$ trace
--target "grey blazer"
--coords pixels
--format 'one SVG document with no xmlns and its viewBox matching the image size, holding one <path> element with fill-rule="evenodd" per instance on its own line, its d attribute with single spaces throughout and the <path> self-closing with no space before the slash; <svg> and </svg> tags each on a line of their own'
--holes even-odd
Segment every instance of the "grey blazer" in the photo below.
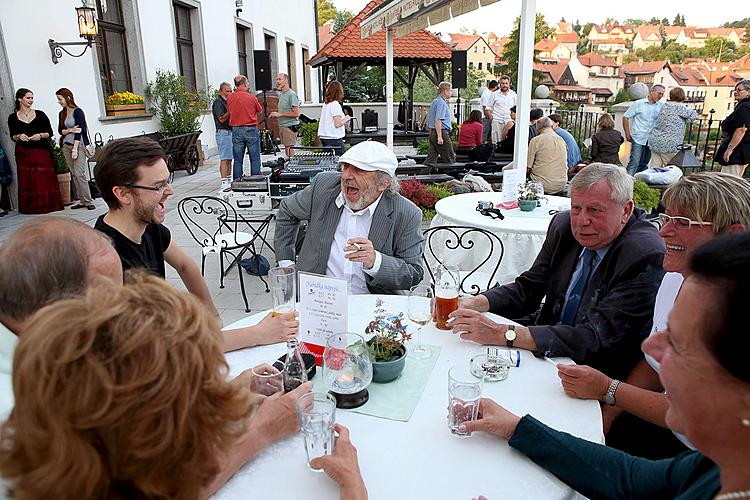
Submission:
<svg viewBox="0 0 750 500">
<path fill-rule="evenodd" d="M 336 206 L 335 201 L 340 191 L 340 172 L 320 173 L 307 188 L 285 198 L 281 202 L 277 216 L 274 243 L 277 260 L 295 260 L 295 247 L 301 221 L 307 221 L 308 225 L 300 253 L 296 258 L 296 268 L 300 271 L 325 274 L 335 232 L 343 209 Z M 423 275 L 421 260 L 423 249 L 423 236 L 421 230 L 422 213 L 414 204 L 402 196 L 389 194 L 386 190 L 375 211 L 368 237 L 372 241 L 374 248 L 382 254 L 382 264 L 374 277 L 364 273 L 370 293 L 392 294 L 397 290 L 406 290 L 421 282 Z"/>
</svg>

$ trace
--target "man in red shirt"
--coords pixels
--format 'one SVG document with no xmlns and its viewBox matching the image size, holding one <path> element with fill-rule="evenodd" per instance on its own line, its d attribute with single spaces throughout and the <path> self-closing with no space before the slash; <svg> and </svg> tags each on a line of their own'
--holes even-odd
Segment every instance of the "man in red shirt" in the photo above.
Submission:
<svg viewBox="0 0 750 500">
<path fill-rule="evenodd" d="M 257 128 L 257 113 L 263 109 L 257 98 L 248 91 L 248 85 L 247 76 L 239 75 L 234 78 L 235 91 L 227 97 L 227 107 L 230 115 L 229 123 L 232 128 L 233 155 L 234 159 L 233 168 L 233 179 L 240 178 L 243 174 L 243 159 L 246 147 L 250 158 L 251 168 L 251 175 L 261 175 L 260 140 Z"/>
</svg>

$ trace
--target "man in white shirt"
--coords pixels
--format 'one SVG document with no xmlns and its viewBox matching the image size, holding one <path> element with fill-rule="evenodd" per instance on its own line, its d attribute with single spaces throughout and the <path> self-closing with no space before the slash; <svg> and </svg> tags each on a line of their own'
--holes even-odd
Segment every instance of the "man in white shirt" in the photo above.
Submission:
<svg viewBox="0 0 750 500">
<path fill-rule="evenodd" d="M 480 102 L 483 120 L 483 129 L 482 138 L 483 142 L 487 143 L 491 142 L 492 118 L 492 107 L 493 95 L 498 87 L 498 82 L 495 80 L 491 80 L 488 84 L 487 90 L 485 89 L 480 98 Z"/>
<path fill-rule="evenodd" d="M 105 235 L 76 220 L 63 217 L 44 216 L 34 219 L 26 223 L 13 234 L 0 249 L 0 421 L 7 417 L 14 404 L 12 385 L 12 369 L 13 355 L 18 336 L 22 334 L 26 323 L 36 311 L 55 301 L 83 293 L 91 275 L 103 275 L 121 284 L 123 277 L 119 256 Z"/>
<path fill-rule="evenodd" d="M 421 261 L 422 252 L 421 211 L 410 201 L 398 194 L 399 185 L 395 177 L 397 162 L 395 155 L 382 143 L 367 141 L 350 148 L 341 158 L 342 173 L 318 173 L 310 186 L 282 200 L 277 217 L 274 244 L 279 265 L 290 265 L 296 260 L 297 270 L 327 275 L 348 280 L 352 294 L 378 293 L 393 293 L 397 290 L 407 290 L 421 281 L 423 276 Z M 303 222 L 307 222 L 306 234 L 300 251 L 296 252 L 299 229 Z"/>
<path fill-rule="evenodd" d="M 502 134 L 505 127 L 511 120 L 510 112 L 510 108 L 516 105 L 517 96 L 515 91 L 510 89 L 510 77 L 503 75 L 499 81 L 499 89 L 492 93 L 491 109 L 488 117 L 492 119 L 492 125 L 491 138 L 493 143 L 498 144 L 502 139 Z"/>
</svg>

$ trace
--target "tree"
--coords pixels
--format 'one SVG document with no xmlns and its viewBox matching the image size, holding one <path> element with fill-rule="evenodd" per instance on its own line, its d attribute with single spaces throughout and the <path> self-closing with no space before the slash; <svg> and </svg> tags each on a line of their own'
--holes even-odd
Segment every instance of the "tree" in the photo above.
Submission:
<svg viewBox="0 0 750 500">
<path fill-rule="evenodd" d="M 647 23 L 645 19 L 635 18 L 629 18 L 625 19 L 624 24 L 637 27 Z"/>
<path fill-rule="evenodd" d="M 381 102 L 385 100 L 383 92 L 383 87 L 385 84 L 385 76 L 384 67 L 368 67 L 362 70 L 348 80 L 344 86 L 346 100 L 350 102 Z M 356 67 L 351 67 L 343 70 L 342 81 L 346 80 L 352 72 L 356 71 Z"/>
<path fill-rule="evenodd" d="M 666 30 L 663 24 L 659 26 L 659 31 L 661 38 L 661 46 L 662 48 L 666 48 L 668 42 Z"/>
<path fill-rule="evenodd" d="M 658 25 L 660 22 L 658 18 L 654 17 L 652 17 L 648 22 L 648 24 L 654 25 Z"/>
<path fill-rule="evenodd" d="M 352 12 L 347 10 L 343 10 L 337 12 L 332 30 L 332 33 L 335 34 L 339 32 L 344 26 L 350 22 L 353 16 Z"/>
<path fill-rule="evenodd" d="M 724 56 L 727 52 L 731 52 L 735 50 L 736 46 L 734 42 L 725 39 L 721 37 L 710 37 L 705 43 L 703 50 L 704 57 L 711 58 L 722 58 L 724 61 Z"/>
<path fill-rule="evenodd" d="M 684 15 L 682 15 L 678 13 L 675 17 L 675 18 L 672 24 L 674 26 L 685 26 L 685 22 Z"/>
<path fill-rule="evenodd" d="M 750 44 L 750 21 L 749 21 L 745 24 L 744 29 L 745 31 L 741 39 L 742 42 L 746 44 Z"/>
<path fill-rule="evenodd" d="M 663 26 L 669 26 L 670 23 L 669 22 L 668 18 L 664 17 L 661 21 L 660 24 Z"/>
<path fill-rule="evenodd" d="M 749 23 L 750 23 L 750 17 L 746 17 L 746 18 L 739 20 L 725 23 L 722 27 L 729 28 L 741 28 L 745 26 Z"/>
<path fill-rule="evenodd" d="M 501 70 L 505 75 L 509 76 L 513 87 L 517 87 L 520 40 L 520 17 L 517 17 L 514 23 L 514 27 L 509 37 L 509 41 L 505 44 L 503 53 L 506 64 L 501 66 Z M 536 13 L 534 43 L 538 42 L 544 38 L 551 38 L 555 30 L 550 28 L 542 14 Z M 533 78 L 535 82 L 541 81 L 543 77 L 542 72 L 534 71 Z"/>
<path fill-rule="evenodd" d="M 318 16 L 318 24 L 321 25 L 330 20 L 336 18 L 338 11 L 331 1 L 332 0 L 317 0 Z"/>
</svg>

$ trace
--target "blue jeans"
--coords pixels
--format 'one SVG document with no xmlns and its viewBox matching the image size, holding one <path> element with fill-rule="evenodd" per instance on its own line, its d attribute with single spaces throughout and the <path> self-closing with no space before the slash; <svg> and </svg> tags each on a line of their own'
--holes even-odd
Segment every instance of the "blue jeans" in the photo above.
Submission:
<svg viewBox="0 0 750 500">
<path fill-rule="evenodd" d="M 322 146 L 327 147 L 333 147 L 335 151 L 335 154 L 339 156 L 343 155 L 345 150 L 343 138 L 332 139 L 328 138 L 320 138 Z"/>
<path fill-rule="evenodd" d="M 243 161 L 246 147 L 251 165 L 251 175 L 260 175 L 261 171 L 260 144 L 259 134 L 256 126 L 237 126 L 232 128 L 232 133 L 233 155 L 234 159 L 233 166 L 233 179 L 240 178 L 243 174 Z"/>
<path fill-rule="evenodd" d="M 633 141 L 631 144 L 631 149 L 630 158 L 626 168 L 628 174 L 632 176 L 639 172 L 646 170 L 648 167 L 649 162 L 651 158 L 651 152 L 649 146 L 639 144 Z"/>
</svg>

